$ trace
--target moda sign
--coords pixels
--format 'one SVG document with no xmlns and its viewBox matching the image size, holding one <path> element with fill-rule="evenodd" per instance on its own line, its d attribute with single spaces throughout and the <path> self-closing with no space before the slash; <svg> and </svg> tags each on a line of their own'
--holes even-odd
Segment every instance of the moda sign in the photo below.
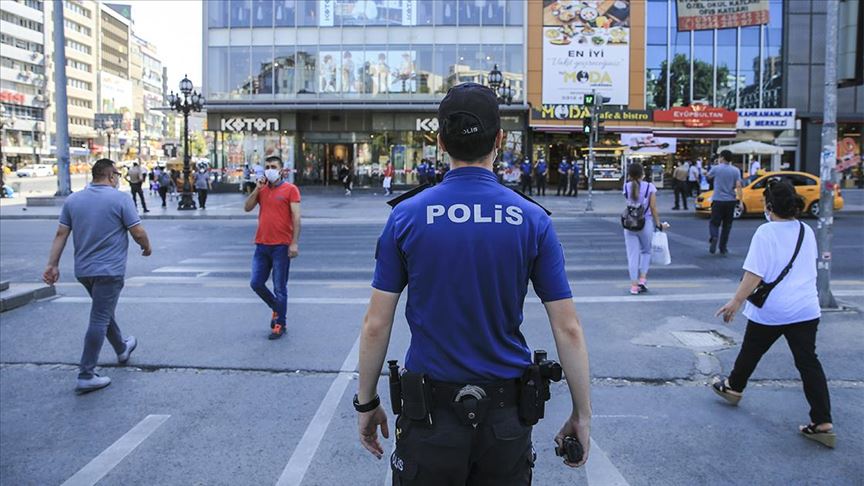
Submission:
<svg viewBox="0 0 864 486">
<path fill-rule="evenodd" d="M 709 127 L 716 123 L 723 124 L 732 124 L 736 123 L 738 119 L 738 115 L 735 111 L 731 111 L 724 108 L 713 107 L 706 105 L 693 105 L 685 107 L 674 107 L 669 110 L 654 110 L 654 122 L 666 122 L 681 123 L 687 127 L 698 128 Z"/>
<path fill-rule="evenodd" d="M 279 118 L 241 118 L 221 118 L 220 123 L 221 131 L 234 132 L 266 132 L 279 130 Z"/>
<path fill-rule="evenodd" d="M 743 130 L 788 130 L 795 129 L 796 109 L 792 108 L 779 108 L 775 109 L 737 109 L 738 119 L 736 128 Z"/>
</svg>

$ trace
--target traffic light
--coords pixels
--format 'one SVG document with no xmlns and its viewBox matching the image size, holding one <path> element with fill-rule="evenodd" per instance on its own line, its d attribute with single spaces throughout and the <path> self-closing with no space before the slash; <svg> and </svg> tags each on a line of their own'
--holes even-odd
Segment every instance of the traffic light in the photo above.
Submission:
<svg viewBox="0 0 864 486">
<path fill-rule="evenodd" d="M 592 118 L 590 117 L 584 117 L 583 120 L 583 130 L 582 128 L 583 133 L 587 134 L 591 134 L 592 130 Z"/>
<path fill-rule="evenodd" d="M 583 97 L 583 106 L 593 106 L 595 102 L 595 98 L 594 94 L 584 94 Z"/>
</svg>

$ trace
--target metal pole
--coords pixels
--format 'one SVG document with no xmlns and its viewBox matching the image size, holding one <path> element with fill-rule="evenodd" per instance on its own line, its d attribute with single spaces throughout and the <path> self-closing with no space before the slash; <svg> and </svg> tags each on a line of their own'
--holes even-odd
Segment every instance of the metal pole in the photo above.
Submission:
<svg viewBox="0 0 864 486">
<path fill-rule="evenodd" d="M 596 108 L 597 102 L 597 94 L 596 90 L 592 90 L 593 99 L 595 100 L 590 107 L 591 123 L 591 133 L 589 133 L 589 147 L 588 170 L 588 198 L 585 211 L 590 212 L 594 211 L 593 204 L 593 182 L 594 160 L 594 144 L 597 126 L 596 119 L 597 112 Z M 578 176 L 575 181 L 578 185 Z"/>
<path fill-rule="evenodd" d="M 824 308 L 838 308 L 830 287 L 833 228 L 833 205 L 834 201 L 837 134 L 836 120 L 837 102 L 837 69 L 836 65 L 838 33 L 838 0 L 826 0 L 826 18 L 825 31 L 826 35 L 825 58 L 823 123 L 821 133 L 822 143 L 820 173 L 821 183 L 820 187 L 819 212 L 817 225 L 818 239 L 817 274 L 817 284 L 820 306 Z"/>
<path fill-rule="evenodd" d="M 184 178 L 181 197 L 178 206 L 178 210 L 196 210 L 197 206 L 192 197 L 190 179 L 191 175 L 190 166 L 189 142 L 188 138 L 189 132 L 188 120 L 191 107 L 187 97 L 184 93 L 183 98 L 182 110 L 184 117 L 184 132 L 183 136 L 184 150 L 184 157 L 183 174 Z"/>
<path fill-rule="evenodd" d="M 56 100 L 56 136 L 58 175 L 58 189 L 54 196 L 63 197 L 68 196 L 71 192 L 70 158 L 69 149 L 68 111 L 65 45 L 64 6 L 64 0 L 54 0 L 53 4 L 54 42 L 54 76 Z"/>
</svg>

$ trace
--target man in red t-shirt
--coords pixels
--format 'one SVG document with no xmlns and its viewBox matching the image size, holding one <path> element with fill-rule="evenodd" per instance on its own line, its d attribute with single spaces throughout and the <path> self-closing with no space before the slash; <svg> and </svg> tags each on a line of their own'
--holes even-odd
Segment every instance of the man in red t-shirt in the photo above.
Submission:
<svg viewBox="0 0 864 486">
<path fill-rule="evenodd" d="M 259 206 L 258 226 L 255 239 L 256 249 L 253 257 L 252 268 L 251 287 L 272 310 L 270 339 L 278 339 L 285 333 L 287 305 L 287 282 L 291 259 L 296 257 L 300 251 L 298 245 L 301 225 L 300 206 L 300 192 L 296 186 L 283 180 L 282 175 L 283 163 L 280 157 L 272 156 L 265 160 L 264 177 L 257 180 L 256 186 L 245 202 L 244 208 L 247 213 Z M 266 283 L 272 271 L 273 293 L 267 288 Z"/>
</svg>

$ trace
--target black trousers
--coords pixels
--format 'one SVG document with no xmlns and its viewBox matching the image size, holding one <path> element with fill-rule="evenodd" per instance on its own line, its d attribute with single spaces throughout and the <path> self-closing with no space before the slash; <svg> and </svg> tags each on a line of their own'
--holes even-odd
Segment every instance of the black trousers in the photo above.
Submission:
<svg viewBox="0 0 864 486">
<path fill-rule="evenodd" d="M 130 183 L 132 199 L 137 209 L 137 201 L 139 195 L 140 197 L 142 207 L 146 212 L 147 208 L 144 193 L 142 187 L 144 183 Z"/>
<path fill-rule="evenodd" d="M 198 199 L 199 205 L 202 209 L 206 207 L 206 203 L 209 190 L 205 189 L 197 189 Z"/>
<path fill-rule="evenodd" d="M 162 203 L 162 207 L 166 207 L 166 199 L 168 192 L 169 188 L 167 187 L 160 186 L 158 190 Z"/>
<path fill-rule="evenodd" d="M 689 181 L 690 191 L 690 195 L 691 197 L 698 196 L 701 194 L 700 183 L 699 181 Z"/>
<path fill-rule="evenodd" d="M 533 194 L 532 184 L 531 181 L 531 177 L 523 174 L 521 177 L 521 192 L 531 195 Z"/>
<path fill-rule="evenodd" d="M 680 181 L 676 180 L 674 183 L 674 190 L 675 202 L 674 207 L 679 209 L 679 195 L 683 202 L 683 207 L 685 210 L 688 209 L 687 200 L 690 191 L 688 181 Z"/>
<path fill-rule="evenodd" d="M 737 205 L 737 201 L 713 201 L 711 208 L 711 216 L 709 226 L 710 237 L 713 239 L 719 238 L 719 247 L 722 253 L 728 250 L 727 245 L 734 217 L 734 212 Z"/>
<path fill-rule="evenodd" d="M 810 419 L 814 424 L 832 423 L 830 399 L 826 378 L 823 369 L 815 351 L 815 342 L 819 319 L 805 322 L 776 326 L 763 325 L 752 321 L 748 321 L 743 343 L 733 369 L 729 377 L 729 384 L 732 389 L 740 392 L 744 390 L 750 377 L 761 358 L 777 340 L 780 336 L 784 336 L 793 355 L 795 365 L 799 372 L 803 385 L 805 396 L 810 406 Z"/>
<path fill-rule="evenodd" d="M 556 195 L 560 195 L 563 193 L 566 197 L 568 188 L 568 177 L 565 173 L 565 175 L 559 175 L 556 193 Z"/>
<path fill-rule="evenodd" d="M 535 177 L 536 179 L 536 183 L 537 191 L 538 195 L 541 195 L 545 196 L 546 186 L 546 176 L 543 175 L 539 175 Z"/>
<path fill-rule="evenodd" d="M 578 197 L 578 188 L 580 180 L 580 174 L 575 174 L 570 177 L 570 186 L 568 195 L 571 196 Z"/>
<path fill-rule="evenodd" d="M 517 407 L 490 408 L 487 417 L 476 428 L 462 424 L 450 408 L 436 408 L 433 413 L 433 426 L 428 426 L 421 422 L 414 422 L 400 415 L 396 425 L 396 448 L 391 457 L 394 486 L 524 486 L 531 484 L 534 455 L 531 440 L 532 427 L 523 425 L 518 418 Z"/>
</svg>

